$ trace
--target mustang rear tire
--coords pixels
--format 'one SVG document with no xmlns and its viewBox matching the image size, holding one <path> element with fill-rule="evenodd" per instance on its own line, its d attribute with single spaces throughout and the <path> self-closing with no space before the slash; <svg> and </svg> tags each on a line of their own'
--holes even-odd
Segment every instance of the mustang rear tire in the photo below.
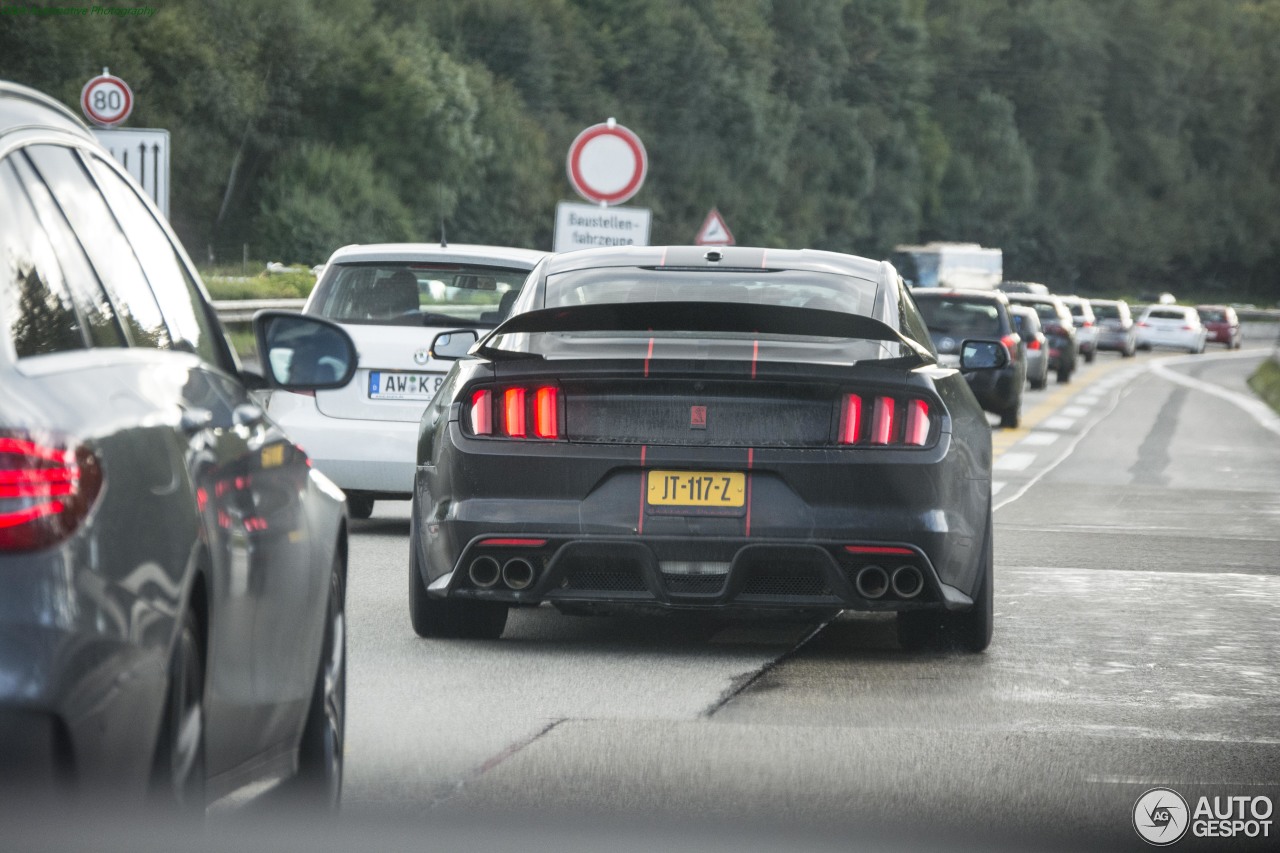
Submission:
<svg viewBox="0 0 1280 853">
<path fill-rule="evenodd" d="M 429 596 L 420 571 L 417 553 L 416 522 L 411 522 L 409 573 L 409 604 L 411 623 L 418 636 L 428 638 L 496 639 L 502 635 L 508 615 L 508 606 L 500 603 L 434 599 Z"/>
<path fill-rule="evenodd" d="M 993 551 L 992 520 L 988 515 L 986 538 L 980 564 L 980 582 L 974 596 L 974 604 L 968 611 L 946 612 L 927 610 L 900 612 L 897 617 L 897 630 L 899 643 L 905 650 L 940 649 L 954 648 L 975 653 L 984 651 L 990 643 L 993 632 Z"/>
</svg>

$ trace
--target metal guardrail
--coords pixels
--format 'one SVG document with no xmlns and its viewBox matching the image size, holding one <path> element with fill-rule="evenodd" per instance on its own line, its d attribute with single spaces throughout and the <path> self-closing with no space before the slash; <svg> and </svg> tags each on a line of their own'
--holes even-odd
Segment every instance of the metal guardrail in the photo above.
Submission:
<svg viewBox="0 0 1280 853">
<path fill-rule="evenodd" d="M 257 311 L 267 309 L 301 311 L 306 300 L 301 298 L 283 299 L 233 300 L 216 300 L 211 303 L 221 323 L 248 323 Z"/>
</svg>

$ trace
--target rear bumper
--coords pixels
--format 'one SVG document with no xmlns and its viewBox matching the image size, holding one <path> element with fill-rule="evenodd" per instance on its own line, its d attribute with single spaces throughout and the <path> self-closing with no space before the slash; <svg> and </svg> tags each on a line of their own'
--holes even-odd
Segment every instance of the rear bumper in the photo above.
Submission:
<svg viewBox="0 0 1280 853">
<path fill-rule="evenodd" d="M 1137 338 L 1138 345 L 1147 346 L 1157 346 L 1184 349 L 1196 349 L 1203 345 L 1205 338 L 1203 333 L 1197 333 L 1181 331 L 1163 331 L 1152 329 L 1140 329 Z"/>
<path fill-rule="evenodd" d="M 1110 350 L 1125 351 L 1136 344 L 1136 335 L 1134 331 L 1112 330 L 1103 329 L 1099 331 L 1097 339 L 1097 350 Z"/>
<path fill-rule="evenodd" d="M 569 537 L 523 537 L 526 542 L 546 541 L 540 546 L 500 544 L 511 537 L 483 536 L 467 544 L 457 569 L 433 583 L 431 591 L 438 596 L 515 604 L 560 603 L 648 605 L 674 609 L 822 610 L 843 609 L 894 611 L 917 609 L 963 609 L 972 605 L 972 598 L 942 581 L 921 549 L 902 543 L 862 543 L 728 539 Z M 503 569 L 495 584 L 479 586 L 468 569 L 474 561 L 492 560 Z M 531 570 L 532 584 L 515 590 L 507 580 L 511 563 L 522 560 Z"/>
<path fill-rule="evenodd" d="M 419 426 L 417 422 L 385 421 L 331 418 L 319 412 L 312 398 L 294 394 L 276 393 L 272 397 L 268 412 L 293 440 L 303 447 L 317 468 L 343 489 L 349 491 L 368 491 L 409 496 L 412 490 Z"/>
<path fill-rule="evenodd" d="M 86 544 L 78 536 L 60 547 L 28 554 L 12 554 L 0 559 L 0 572 L 4 578 L 4 595 L 0 602 L 0 784 L 30 786 L 31 793 L 49 793 L 49 786 L 74 789 L 128 799 L 142 795 L 149 772 L 167 685 L 167 636 L 172 624 L 171 614 L 149 605 L 85 566 L 89 559 L 80 549 Z"/>
<path fill-rule="evenodd" d="M 590 601 L 704 608 L 910 609 L 916 607 L 966 607 L 974 584 L 990 502 L 990 479 L 973 479 L 972 472 L 989 470 L 989 446 L 960 448 L 947 432 L 930 448 L 813 449 L 652 446 L 484 441 L 464 438 L 454 422 L 442 438 L 453 445 L 440 457 L 447 465 L 419 467 L 414 500 L 414 527 L 423 581 L 432 594 L 532 604 L 544 601 Z M 654 470 L 738 471 L 747 475 L 746 503 L 738 513 L 673 515 L 646 505 L 647 475 Z M 911 563 L 921 574 L 925 589 L 911 597 L 858 595 L 857 572 L 881 559 L 886 572 Z M 467 577 L 478 557 L 490 557 L 502 567 L 511 559 L 528 560 L 533 576 L 527 588 L 514 589 L 500 581 L 485 588 Z M 847 546 L 897 549 L 905 553 L 851 552 Z"/>
</svg>

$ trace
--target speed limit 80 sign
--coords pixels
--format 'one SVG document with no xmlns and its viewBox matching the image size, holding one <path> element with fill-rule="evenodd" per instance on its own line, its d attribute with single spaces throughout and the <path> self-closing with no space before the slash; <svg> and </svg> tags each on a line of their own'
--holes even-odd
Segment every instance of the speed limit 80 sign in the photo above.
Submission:
<svg viewBox="0 0 1280 853">
<path fill-rule="evenodd" d="M 90 80 L 84 87 L 81 94 L 81 104 L 83 112 L 89 120 L 101 126 L 110 127 L 120 124 L 129 117 L 133 106 L 133 93 L 127 84 L 119 78 L 111 75 L 104 68 L 104 73 Z"/>
</svg>

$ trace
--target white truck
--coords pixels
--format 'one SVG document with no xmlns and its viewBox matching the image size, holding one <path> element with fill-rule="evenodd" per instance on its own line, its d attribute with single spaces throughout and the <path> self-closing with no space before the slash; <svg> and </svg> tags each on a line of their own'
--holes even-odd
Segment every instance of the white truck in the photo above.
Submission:
<svg viewBox="0 0 1280 853">
<path fill-rule="evenodd" d="M 986 248 L 974 243 L 946 242 L 931 242 L 923 245 L 902 245 L 895 247 L 892 262 L 908 285 L 916 288 L 941 287 L 990 290 L 996 288 L 1003 279 L 1002 251 L 997 248 Z"/>
</svg>

